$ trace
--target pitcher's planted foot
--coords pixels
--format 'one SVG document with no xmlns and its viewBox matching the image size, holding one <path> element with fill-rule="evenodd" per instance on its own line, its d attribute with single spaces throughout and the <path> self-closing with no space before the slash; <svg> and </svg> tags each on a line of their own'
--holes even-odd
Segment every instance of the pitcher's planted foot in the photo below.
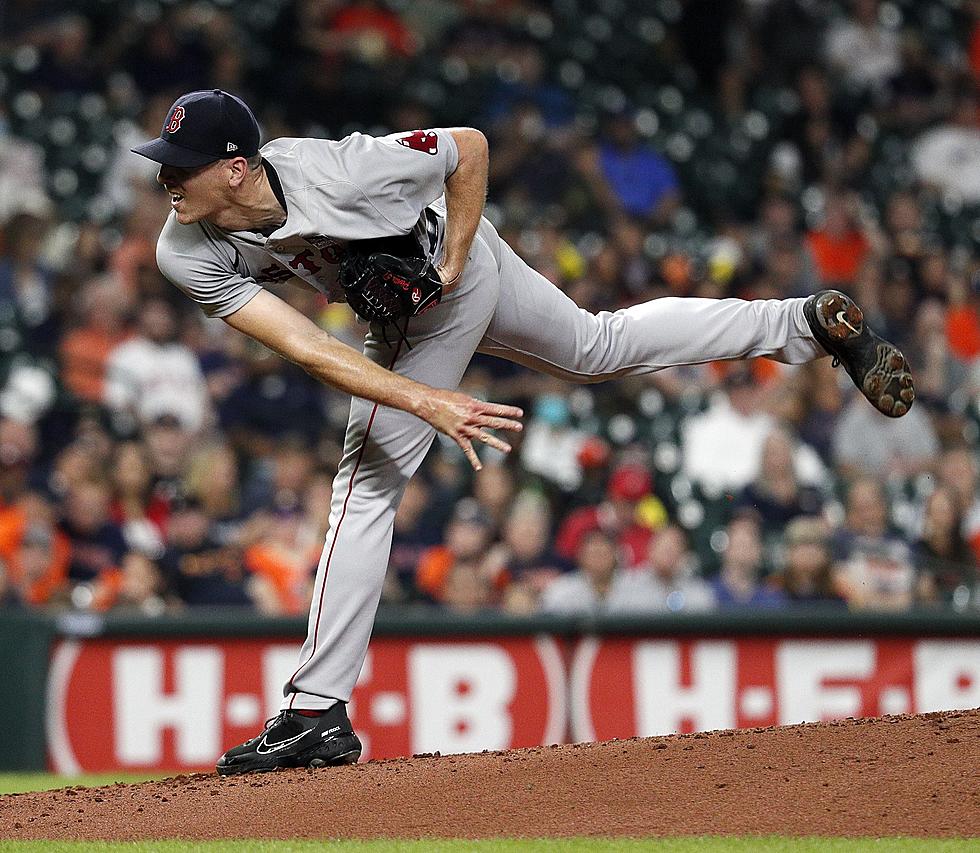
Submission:
<svg viewBox="0 0 980 853">
<path fill-rule="evenodd" d="M 219 775 L 232 775 L 275 770 L 281 768 L 321 767 L 356 763 L 361 753 L 361 743 L 353 731 L 343 703 L 339 702 L 318 716 L 307 716 L 299 711 L 287 710 L 268 721 L 264 731 L 245 743 L 229 750 L 219 760 L 216 768 Z"/>
</svg>

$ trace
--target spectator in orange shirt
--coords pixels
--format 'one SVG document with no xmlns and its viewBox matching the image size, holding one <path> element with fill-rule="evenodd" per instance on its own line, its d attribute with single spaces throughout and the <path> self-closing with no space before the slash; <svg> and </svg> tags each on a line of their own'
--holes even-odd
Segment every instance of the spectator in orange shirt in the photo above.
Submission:
<svg viewBox="0 0 980 853">
<path fill-rule="evenodd" d="M 826 198 L 823 223 L 820 228 L 807 232 L 806 243 L 816 263 L 819 275 L 824 286 L 846 286 L 852 283 L 862 262 L 871 248 L 871 243 L 857 223 L 854 200 L 839 193 L 829 192 Z"/>
<path fill-rule="evenodd" d="M 158 187 L 153 183 L 148 186 L 140 186 L 136 192 L 135 204 L 127 216 L 124 225 L 122 238 L 109 257 L 109 268 L 117 278 L 124 292 L 133 295 L 165 294 L 169 288 L 158 272 L 155 257 L 156 244 L 152 235 L 158 234 L 164 223 L 167 211 L 158 204 Z"/>
<path fill-rule="evenodd" d="M 8 584 L 22 604 L 38 607 L 61 601 L 67 593 L 67 581 L 71 550 L 68 538 L 56 528 L 54 521 L 54 509 L 40 493 L 28 492 L 19 499 L 16 504 L 0 511 L 0 558 L 5 563 Z"/>
<path fill-rule="evenodd" d="M 974 307 L 967 304 L 950 305 L 946 318 L 946 336 L 951 350 L 954 355 L 964 360 L 971 360 L 980 355 L 980 317 Z"/>
<path fill-rule="evenodd" d="M 265 579 L 274 591 L 279 612 L 293 615 L 304 613 L 308 610 L 314 573 L 322 543 L 305 541 L 301 530 L 303 517 L 298 511 L 278 512 L 271 521 L 266 534 L 257 542 L 246 548 L 244 558 L 245 567 L 255 575 Z"/>
<path fill-rule="evenodd" d="M 106 364 L 110 352 L 130 335 L 124 323 L 132 303 L 116 276 L 103 274 L 90 280 L 82 287 L 80 298 L 80 312 L 83 318 L 83 324 L 67 333 L 60 344 L 61 378 L 67 388 L 82 400 L 100 404 L 104 396 L 104 384 Z"/>
<path fill-rule="evenodd" d="M 980 290 L 980 271 L 974 273 L 972 281 L 968 282 L 965 276 L 954 276 L 950 278 L 949 297 L 945 327 L 946 340 L 953 355 L 964 361 L 969 361 L 980 355 L 980 312 L 978 312 L 978 290 Z"/>
<path fill-rule="evenodd" d="M 451 572 L 458 563 L 481 562 L 491 542 L 493 532 L 491 520 L 473 498 L 465 498 L 459 502 L 445 532 L 444 543 L 428 549 L 421 555 L 416 576 L 416 587 L 419 592 L 437 602 L 443 601 Z"/>
</svg>

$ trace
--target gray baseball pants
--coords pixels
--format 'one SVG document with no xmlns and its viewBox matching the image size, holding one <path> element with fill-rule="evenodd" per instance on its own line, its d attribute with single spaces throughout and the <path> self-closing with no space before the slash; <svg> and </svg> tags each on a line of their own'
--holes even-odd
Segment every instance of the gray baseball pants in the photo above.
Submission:
<svg viewBox="0 0 980 853">
<path fill-rule="evenodd" d="M 460 286 L 436 308 L 411 321 L 408 334 L 413 348 L 386 344 L 373 328 L 366 338 L 364 352 L 370 359 L 427 385 L 455 390 L 475 351 L 496 355 L 573 382 L 588 383 L 714 360 L 767 356 L 785 363 L 802 363 L 827 355 L 811 335 L 803 313 L 803 299 L 745 301 L 736 299 L 662 298 L 614 312 L 590 313 L 577 307 L 563 292 L 521 260 L 484 219 L 476 235 Z M 316 576 L 307 637 L 296 669 L 285 686 L 282 708 L 326 709 L 336 702 L 349 700 L 365 657 L 389 559 L 395 513 L 406 483 L 423 461 L 436 431 L 414 416 L 353 398 L 343 456 L 335 481 L 329 527 Z"/>
</svg>

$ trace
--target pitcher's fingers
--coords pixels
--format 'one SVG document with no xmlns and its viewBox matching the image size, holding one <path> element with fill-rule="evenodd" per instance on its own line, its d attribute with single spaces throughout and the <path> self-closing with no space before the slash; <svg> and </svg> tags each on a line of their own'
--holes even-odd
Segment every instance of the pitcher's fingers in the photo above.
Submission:
<svg viewBox="0 0 980 853">
<path fill-rule="evenodd" d="M 500 417 L 485 416 L 480 418 L 479 423 L 481 427 L 491 429 L 502 429 L 510 431 L 519 432 L 523 430 L 523 425 L 518 421 Z"/>
<path fill-rule="evenodd" d="M 482 465 L 469 439 L 463 436 L 456 438 L 457 443 L 463 451 L 466 457 L 475 471 L 482 471 Z"/>
<path fill-rule="evenodd" d="M 491 403 L 483 403 L 480 407 L 480 411 L 485 414 L 500 416 L 508 418 L 520 418 L 525 414 L 521 408 L 507 405 Z"/>
<path fill-rule="evenodd" d="M 482 431 L 477 434 L 478 441 L 479 440 L 486 445 L 494 448 L 504 453 L 509 453 L 512 449 L 509 444 L 493 435 Z"/>
</svg>

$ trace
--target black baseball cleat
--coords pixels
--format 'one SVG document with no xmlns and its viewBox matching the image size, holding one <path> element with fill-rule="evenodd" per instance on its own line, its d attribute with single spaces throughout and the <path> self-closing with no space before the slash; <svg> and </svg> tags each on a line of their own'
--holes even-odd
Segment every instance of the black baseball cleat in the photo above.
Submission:
<svg viewBox="0 0 980 853">
<path fill-rule="evenodd" d="M 804 305 L 804 314 L 815 338 L 834 359 L 834 366 L 841 364 L 864 395 L 880 412 L 895 419 L 907 413 L 915 398 L 913 381 L 908 363 L 903 354 L 897 347 L 883 339 L 865 324 L 862 310 L 844 293 L 834 290 L 823 290 L 808 298 Z"/>
<path fill-rule="evenodd" d="M 269 771 L 284 768 L 322 767 L 356 763 L 361 753 L 361 743 L 353 731 L 343 702 L 339 702 L 319 716 L 312 717 L 288 710 L 269 720 L 263 732 L 245 743 L 228 750 L 219 760 L 216 767 L 217 773 L 222 776 Z"/>
</svg>

